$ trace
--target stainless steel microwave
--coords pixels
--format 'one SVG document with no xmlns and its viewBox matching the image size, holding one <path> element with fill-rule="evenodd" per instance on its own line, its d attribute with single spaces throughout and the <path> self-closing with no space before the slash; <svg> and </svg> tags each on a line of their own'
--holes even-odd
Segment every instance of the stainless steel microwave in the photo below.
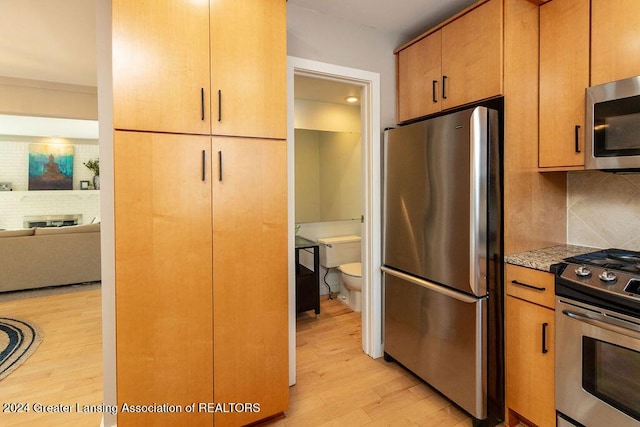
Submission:
<svg viewBox="0 0 640 427">
<path fill-rule="evenodd" d="M 585 169 L 614 170 L 640 170 L 640 76 L 587 88 L 586 94 L 586 151 Z"/>
</svg>

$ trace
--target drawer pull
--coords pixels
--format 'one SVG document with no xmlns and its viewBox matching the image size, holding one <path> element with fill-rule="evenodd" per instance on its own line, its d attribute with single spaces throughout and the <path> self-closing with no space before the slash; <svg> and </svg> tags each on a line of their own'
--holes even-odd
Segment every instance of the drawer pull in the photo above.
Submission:
<svg viewBox="0 0 640 427">
<path fill-rule="evenodd" d="M 542 287 L 539 287 L 535 286 L 520 282 L 516 280 L 512 280 L 511 282 L 512 284 L 528 288 L 533 289 L 539 291 L 546 291 L 546 288 Z"/>
</svg>

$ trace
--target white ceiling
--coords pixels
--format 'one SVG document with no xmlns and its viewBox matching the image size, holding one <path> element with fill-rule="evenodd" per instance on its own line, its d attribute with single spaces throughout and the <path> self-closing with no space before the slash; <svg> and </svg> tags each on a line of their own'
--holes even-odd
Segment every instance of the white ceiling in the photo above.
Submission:
<svg viewBox="0 0 640 427">
<path fill-rule="evenodd" d="M 97 85 L 96 58 L 96 4 L 96 0 L 0 0 L 0 76 L 4 76 L 91 86 Z M 362 25 L 384 32 L 402 35 L 408 40 L 477 1 L 472 0 L 288 0 L 288 7 L 300 7 L 344 20 L 346 25 Z M 340 102 L 348 94 L 358 88 L 348 85 L 341 86 L 337 83 L 322 82 L 316 79 L 296 84 L 296 91 L 301 91 L 300 97 L 327 102 Z M 0 134 L 6 134 L 0 127 Z"/>
<path fill-rule="evenodd" d="M 342 19 L 347 23 L 363 25 L 381 31 L 405 35 L 408 40 L 454 15 L 461 10 L 478 1 L 479 0 L 288 0 L 288 5 L 303 8 Z"/>
<path fill-rule="evenodd" d="M 0 75 L 4 76 L 91 86 L 96 86 L 97 77 L 96 66 L 96 0 L 0 0 Z"/>
</svg>

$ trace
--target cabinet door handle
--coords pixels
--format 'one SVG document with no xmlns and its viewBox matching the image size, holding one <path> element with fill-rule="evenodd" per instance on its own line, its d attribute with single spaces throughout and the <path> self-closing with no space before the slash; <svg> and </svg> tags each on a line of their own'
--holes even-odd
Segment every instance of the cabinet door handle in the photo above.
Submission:
<svg viewBox="0 0 640 427">
<path fill-rule="evenodd" d="M 447 99 L 446 92 L 446 83 L 447 77 L 448 76 L 444 75 L 442 77 L 442 97 L 443 99 Z"/>
<path fill-rule="evenodd" d="M 579 144 L 579 131 L 581 126 L 579 125 L 575 125 L 575 151 L 576 153 L 580 153 L 581 152 Z"/>
<path fill-rule="evenodd" d="M 532 289 L 539 291 L 545 291 L 546 289 L 547 288 L 541 287 L 539 287 L 535 286 L 520 282 L 516 280 L 512 280 L 511 283 L 516 285 Z"/>
<path fill-rule="evenodd" d="M 206 151 L 204 150 L 202 150 L 202 180 L 203 182 L 206 181 Z"/>
<path fill-rule="evenodd" d="M 222 116 L 222 99 L 221 90 L 218 90 L 218 122 L 221 122 Z"/>
<path fill-rule="evenodd" d="M 547 322 L 543 322 L 545 323 L 542 323 L 542 353 L 544 354 L 548 353 L 548 351 L 546 343 L 546 339 L 548 323 Z"/>
<path fill-rule="evenodd" d="M 222 166 L 223 168 L 222 161 L 222 152 L 220 151 L 218 151 L 218 155 L 219 171 L 218 177 L 220 182 L 222 182 L 223 178 L 223 173 Z"/>
<path fill-rule="evenodd" d="M 437 80 L 433 80 L 432 83 L 432 97 L 433 103 L 437 103 L 438 101 L 436 97 L 436 93 L 437 89 L 436 87 L 438 82 Z"/>
<path fill-rule="evenodd" d="M 201 120 L 204 121 L 205 119 L 205 89 L 203 88 L 201 88 Z"/>
</svg>

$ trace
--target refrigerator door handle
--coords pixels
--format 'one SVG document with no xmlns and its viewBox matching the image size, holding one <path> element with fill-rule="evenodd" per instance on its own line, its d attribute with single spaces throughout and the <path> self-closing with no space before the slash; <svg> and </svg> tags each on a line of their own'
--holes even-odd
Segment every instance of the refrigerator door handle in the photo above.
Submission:
<svg viewBox="0 0 640 427">
<path fill-rule="evenodd" d="M 411 283 L 421 286 L 433 291 L 466 303 L 477 303 L 479 299 L 444 287 L 433 283 L 426 280 L 415 277 L 390 268 L 382 265 L 381 271 L 390 275 Z"/>
<path fill-rule="evenodd" d="M 487 293 L 486 274 L 486 235 L 487 231 L 486 226 L 487 220 L 486 216 L 487 208 L 487 191 L 486 184 L 488 176 L 487 165 L 487 144 L 488 118 L 486 109 L 476 108 L 470 119 L 470 142 L 469 146 L 470 166 L 470 218 L 469 263 L 469 284 L 472 292 L 477 296 L 481 297 Z"/>
</svg>

